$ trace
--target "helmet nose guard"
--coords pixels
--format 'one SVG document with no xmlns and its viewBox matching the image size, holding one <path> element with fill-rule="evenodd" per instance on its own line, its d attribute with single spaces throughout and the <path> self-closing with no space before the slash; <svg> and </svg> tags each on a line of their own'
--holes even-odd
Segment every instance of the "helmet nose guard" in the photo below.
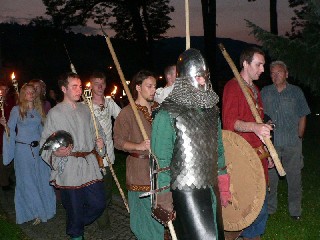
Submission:
<svg viewBox="0 0 320 240">
<path fill-rule="evenodd" d="M 177 63 L 177 78 L 186 79 L 197 89 L 206 91 L 208 88 L 209 81 L 210 77 L 210 74 L 208 68 L 207 68 L 205 60 L 201 54 L 197 49 L 194 49 L 190 48 L 182 53 L 179 57 Z M 197 79 L 197 77 L 203 77 L 205 80 L 205 85 L 200 85 Z"/>
</svg>

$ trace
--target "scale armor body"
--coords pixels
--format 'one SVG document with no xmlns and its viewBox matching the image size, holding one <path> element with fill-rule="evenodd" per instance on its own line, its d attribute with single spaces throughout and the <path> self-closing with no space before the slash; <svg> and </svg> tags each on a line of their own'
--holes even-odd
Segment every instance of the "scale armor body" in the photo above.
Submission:
<svg viewBox="0 0 320 240">
<path fill-rule="evenodd" d="M 217 107 L 207 108 L 190 108 L 173 103 L 175 102 L 166 101 L 161 107 L 162 110 L 168 111 L 173 120 L 176 137 L 171 164 L 171 189 L 187 190 L 192 189 L 203 189 L 216 184 L 217 180 L 217 158 L 218 160 L 217 148 L 218 118 L 219 112 Z"/>
</svg>

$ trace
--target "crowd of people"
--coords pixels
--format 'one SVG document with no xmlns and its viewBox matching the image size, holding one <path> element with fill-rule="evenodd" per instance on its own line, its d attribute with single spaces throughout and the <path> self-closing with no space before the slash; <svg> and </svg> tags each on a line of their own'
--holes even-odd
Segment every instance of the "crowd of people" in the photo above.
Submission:
<svg viewBox="0 0 320 240">
<path fill-rule="evenodd" d="M 176 64 L 165 67 L 166 87 L 157 89 L 156 75 L 148 70 L 141 70 L 135 74 L 130 84 L 134 105 L 129 104 L 121 109 L 113 99 L 105 97 L 107 80 L 103 72 L 93 72 L 90 78 L 92 97 L 92 104 L 81 100 L 83 92 L 80 76 L 75 73 L 64 73 L 57 82 L 63 94 L 63 100 L 58 102 L 54 91 L 50 89 L 47 96 L 46 85 L 41 79 L 34 79 L 23 85 L 15 96 L 8 94 L 9 86 L 0 81 L 0 91 L 3 101 L 3 109 L 0 120 L 2 137 L 1 139 L 0 184 L 4 192 L 15 186 L 15 196 L 16 224 L 32 221 L 36 225 L 55 217 L 57 201 L 61 202 L 67 214 L 66 232 L 72 239 L 83 240 L 85 226 L 96 221 L 101 229 L 111 229 L 111 220 L 108 211 L 112 198 L 112 172 L 108 163 L 115 164 L 114 148 L 128 153 L 126 161 L 126 186 L 130 211 L 130 228 L 139 240 L 171 239 L 168 226 L 173 225 L 178 239 L 228 239 L 228 234 L 224 231 L 222 209 L 233 203 L 230 188 L 230 179 L 222 137 L 223 129 L 234 132 L 246 140 L 255 151 L 261 163 L 267 188 L 265 198 L 255 220 L 246 227 L 236 232 L 232 239 L 247 239 L 258 240 L 264 234 L 268 217 L 277 211 L 277 189 L 279 176 L 263 140 L 271 137 L 287 175 L 289 213 L 294 220 L 300 220 L 302 214 L 301 207 L 302 190 L 301 181 L 301 170 L 303 166 L 302 141 L 306 125 L 306 116 L 311 112 L 300 87 L 288 83 L 288 69 L 283 61 L 275 61 L 270 64 L 270 74 L 273 84 L 263 88 L 261 92 L 254 83 L 265 70 L 265 54 L 260 48 L 252 47 L 243 50 L 240 59 L 240 76 L 261 118 L 268 117 L 269 121 L 265 123 L 257 123 L 237 80 L 233 78 L 225 84 L 222 99 L 222 110 L 218 106 L 219 98 L 212 88 L 209 69 L 200 51 L 191 48 L 181 53 Z"/>
</svg>

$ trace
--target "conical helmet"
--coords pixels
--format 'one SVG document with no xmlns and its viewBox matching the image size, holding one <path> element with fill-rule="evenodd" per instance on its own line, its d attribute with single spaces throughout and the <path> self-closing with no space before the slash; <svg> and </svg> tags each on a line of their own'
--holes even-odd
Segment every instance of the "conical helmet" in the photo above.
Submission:
<svg viewBox="0 0 320 240">
<path fill-rule="evenodd" d="M 73 139 L 70 133 L 66 131 L 62 130 L 60 130 L 55 132 L 47 138 L 47 139 L 40 150 L 40 156 L 43 150 L 50 150 L 55 151 L 60 147 L 65 146 L 63 147 L 67 147 L 71 144 L 72 146 L 73 142 Z"/>
<path fill-rule="evenodd" d="M 210 74 L 205 61 L 199 50 L 190 48 L 182 53 L 179 57 L 177 63 L 177 78 L 186 79 L 196 88 L 200 90 L 206 91 L 208 89 L 208 85 L 210 80 Z M 200 78 L 203 77 L 203 79 Z"/>
</svg>

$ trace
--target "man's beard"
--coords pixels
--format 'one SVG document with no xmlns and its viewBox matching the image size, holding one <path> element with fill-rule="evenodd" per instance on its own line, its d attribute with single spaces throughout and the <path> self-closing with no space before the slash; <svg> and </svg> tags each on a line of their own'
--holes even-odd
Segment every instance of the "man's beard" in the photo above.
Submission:
<svg viewBox="0 0 320 240">
<path fill-rule="evenodd" d="M 154 102 L 154 98 L 150 99 L 152 98 L 147 98 L 146 101 L 150 103 Z"/>
</svg>

